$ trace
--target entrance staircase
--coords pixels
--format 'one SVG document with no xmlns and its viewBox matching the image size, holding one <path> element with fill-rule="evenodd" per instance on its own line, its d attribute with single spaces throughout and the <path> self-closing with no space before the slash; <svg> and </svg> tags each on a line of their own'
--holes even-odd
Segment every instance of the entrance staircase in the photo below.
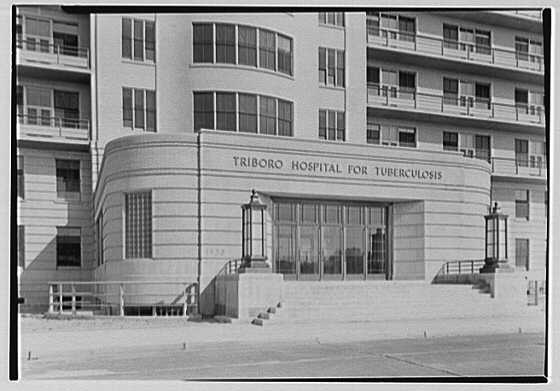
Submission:
<svg viewBox="0 0 560 391">
<path fill-rule="evenodd" d="M 387 320 L 463 318 L 497 316 L 538 313 L 537 307 L 512 308 L 493 298 L 482 289 L 472 285 L 462 284 L 432 284 L 422 281 L 321 281 L 317 282 L 289 281 L 283 285 L 283 302 L 270 319 L 274 322 L 306 323 L 319 321 L 338 322 L 361 322 Z"/>
</svg>

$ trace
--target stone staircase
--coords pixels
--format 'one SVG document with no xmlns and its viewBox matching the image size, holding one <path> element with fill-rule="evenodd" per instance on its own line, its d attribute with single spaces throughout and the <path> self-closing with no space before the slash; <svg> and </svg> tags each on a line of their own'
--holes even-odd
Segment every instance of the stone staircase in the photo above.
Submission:
<svg viewBox="0 0 560 391">
<path fill-rule="evenodd" d="M 328 281 L 314 282 L 290 281 L 283 284 L 283 299 L 279 309 L 265 309 L 256 323 L 261 325 L 270 322 L 308 323 L 313 322 L 361 322 L 385 320 L 483 317 L 537 313 L 538 309 L 529 307 L 523 308 L 513 308 L 507 303 L 491 298 L 484 288 L 465 284 L 432 284 L 422 281 Z"/>
</svg>

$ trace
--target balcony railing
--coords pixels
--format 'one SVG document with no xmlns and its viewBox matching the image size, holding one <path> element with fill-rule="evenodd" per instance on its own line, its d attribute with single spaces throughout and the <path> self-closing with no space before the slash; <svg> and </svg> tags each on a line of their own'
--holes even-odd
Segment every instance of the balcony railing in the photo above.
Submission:
<svg viewBox="0 0 560 391">
<path fill-rule="evenodd" d="M 545 119 L 544 106 L 535 105 L 496 103 L 487 98 L 477 97 L 466 97 L 448 96 L 416 92 L 415 88 L 401 88 L 394 86 L 385 86 L 375 83 L 367 83 L 367 103 L 371 105 L 401 108 L 414 111 L 425 111 L 435 113 L 441 113 L 453 115 L 460 115 L 485 119 L 509 121 L 532 124 L 544 125 Z"/>
<path fill-rule="evenodd" d="M 57 64 L 89 68 L 89 49 L 85 47 L 70 46 L 53 44 L 47 39 L 29 38 L 24 38 L 20 36 L 16 40 L 16 47 L 28 53 L 28 59 Z"/>
<path fill-rule="evenodd" d="M 18 113 L 18 138 L 24 138 L 27 136 L 33 137 L 54 138 L 62 138 L 67 140 L 88 141 L 90 132 L 89 129 L 89 120 L 83 119 L 76 119 L 24 114 Z"/>
<path fill-rule="evenodd" d="M 381 28 L 374 26 L 367 26 L 367 42 L 373 44 L 388 47 L 408 50 L 421 53 L 435 55 L 449 58 L 453 58 L 485 64 L 492 64 L 500 66 L 512 67 L 540 72 L 544 72 L 544 60 L 543 55 L 535 53 L 522 52 L 511 49 L 504 49 L 472 43 L 448 40 L 440 38 L 413 33 L 392 30 Z"/>
<path fill-rule="evenodd" d="M 529 156 L 531 157 L 516 158 L 506 158 L 492 157 L 492 173 L 494 174 L 512 176 L 521 176 L 547 178 L 547 164 L 545 156 Z"/>
</svg>

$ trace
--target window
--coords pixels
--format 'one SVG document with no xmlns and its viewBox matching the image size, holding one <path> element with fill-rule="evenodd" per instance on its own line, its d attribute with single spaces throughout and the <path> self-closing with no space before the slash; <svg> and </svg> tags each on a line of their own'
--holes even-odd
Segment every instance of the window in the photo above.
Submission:
<svg viewBox="0 0 560 391">
<path fill-rule="evenodd" d="M 540 62 L 543 54 L 542 42 L 528 39 L 528 38 L 516 36 L 515 39 L 515 47 L 516 55 L 518 60 L 525 61 Z"/>
<path fill-rule="evenodd" d="M 490 31 L 486 31 L 478 30 L 477 28 L 476 33 L 475 39 L 476 45 L 476 52 L 479 53 L 489 55 L 491 54 L 491 35 Z"/>
<path fill-rule="evenodd" d="M 480 83 L 476 82 L 475 85 L 475 99 L 476 107 L 482 109 L 491 109 L 490 94 L 490 84 Z"/>
<path fill-rule="evenodd" d="M 259 59 L 259 63 L 260 67 L 273 70 L 276 70 L 276 61 L 275 54 L 276 50 L 275 35 L 273 32 L 267 30 L 259 29 L 259 50 L 260 54 Z"/>
<path fill-rule="evenodd" d="M 125 193 L 124 201 L 125 205 L 125 258 L 152 258 L 152 197 L 150 191 L 141 192 Z"/>
<path fill-rule="evenodd" d="M 515 153 L 516 165 L 519 166 L 524 167 L 528 167 L 529 158 L 528 157 L 528 153 L 529 149 L 528 144 L 528 140 L 516 139 L 515 140 Z"/>
<path fill-rule="evenodd" d="M 213 24 L 193 24 L 193 63 L 213 63 Z"/>
<path fill-rule="evenodd" d="M 289 38 L 278 34 L 278 71 L 285 74 L 292 75 L 292 40 Z"/>
<path fill-rule="evenodd" d="M 399 16 L 399 39 L 405 41 L 415 41 L 416 28 L 415 27 L 415 19 L 409 17 Z"/>
<path fill-rule="evenodd" d="M 515 241 L 516 250 L 515 255 L 515 266 L 522 268 L 529 271 L 529 239 L 524 239 L 516 238 Z"/>
<path fill-rule="evenodd" d="M 56 247 L 57 249 L 57 267 L 81 267 L 81 229 L 73 227 L 57 227 Z"/>
<path fill-rule="evenodd" d="M 444 130 L 443 135 L 443 149 L 447 151 L 458 151 L 458 133 L 456 132 L 445 132 Z"/>
<path fill-rule="evenodd" d="M 396 126 L 384 125 L 381 127 L 382 141 L 382 145 L 395 146 L 399 145 L 398 144 L 398 129 Z"/>
<path fill-rule="evenodd" d="M 52 34 L 51 29 L 51 25 L 50 20 L 46 19 L 42 19 L 29 17 L 25 17 L 26 45 L 26 49 L 34 51 L 49 52 L 49 48 L 50 40 Z"/>
<path fill-rule="evenodd" d="M 193 27 L 193 63 L 216 63 L 244 65 L 272 70 L 293 76 L 293 40 L 287 36 L 268 30 L 248 26 L 229 24 L 203 24 L 195 23 Z"/>
<path fill-rule="evenodd" d="M 244 65 L 257 66 L 257 37 L 256 28 L 249 27 L 243 26 L 238 26 L 238 63 Z"/>
<path fill-rule="evenodd" d="M 260 96 L 260 133 L 265 134 L 276 134 L 276 100 L 273 98 L 262 96 Z"/>
<path fill-rule="evenodd" d="M 320 12 L 319 15 L 319 23 L 321 24 L 325 24 L 335 26 L 339 26 L 344 27 L 345 23 L 344 18 L 344 13 L 342 12 Z"/>
<path fill-rule="evenodd" d="M 25 227 L 22 225 L 18 225 L 17 228 L 17 252 L 18 266 L 25 270 Z"/>
<path fill-rule="evenodd" d="M 195 131 L 205 128 L 206 129 L 214 129 L 214 107 L 213 92 L 193 92 L 194 102 L 194 127 Z"/>
<path fill-rule="evenodd" d="M 56 21 L 53 21 L 53 43 L 56 49 L 60 54 L 76 56 L 78 55 L 78 25 L 72 23 Z"/>
<path fill-rule="evenodd" d="M 372 67 L 368 66 L 366 69 L 366 78 L 368 86 L 368 93 L 370 92 L 376 95 L 379 95 L 380 85 L 379 87 L 380 81 L 380 69 L 377 67 Z"/>
<path fill-rule="evenodd" d="M 475 157 L 478 159 L 485 160 L 490 162 L 491 158 L 490 141 L 490 136 L 479 135 L 475 135 Z"/>
<path fill-rule="evenodd" d="M 368 144 L 379 144 L 380 142 L 380 125 L 372 122 L 368 119 L 367 126 L 367 131 L 366 140 Z"/>
<path fill-rule="evenodd" d="M 217 129 L 222 130 L 229 130 L 236 131 L 236 98 L 235 93 L 228 93 L 216 92 L 216 125 Z"/>
<path fill-rule="evenodd" d="M 324 110 L 319 110 L 319 138 L 324 139 L 340 141 L 345 141 L 345 113 L 340 111 Z"/>
<path fill-rule="evenodd" d="M 458 27 L 453 25 L 445 24 L 443 24 L 443 29 L 444 47 L 457 50 L 458 48 Z"/>
<path fill-rule="evenodd" d="M 227 24 L 216 24 L 216 63 L 225 63 L 234 64 L 236 63 L 235 52 L 235 25 Z"/>
<path fill-rule="evenodd" d="M 546 153 L 545 142 L 537 141 L 530 141 L 530 166 L 533 168 L 546 168 Z"/>
<path fill-rule="evenodd" d="M 80 181 L 80 160 L 66 160 L 56 159 L 56 176 L 57 196 L 60 198 L 79 198 L 81 188 Z"/>
<path fill-rule="evenodd" d="M 458 105 L 458 88 L 459 84 L 458 80 L 444 77 L 443 80 L 443 94 L 444 104 L 454 105 Z"/>
<path fill-rule="evenodd" d="M 461 134 L 460 137 L 460 150 L 463 154 L 465 157 L 469 157 L 473 158 L 475 155 L 475 140 L 474 135 L 470 134 Z"/>
<path fill-rule="evenodd" d="M 24 160 L 23 156 L 17 156 L 17 172 L 16 170 L 17 176 L 17 197 L 24 199 L 25 197 L 25 193 L 24 166 Z"/>
<path fill-rule="evenodd" d="M 244 132 L 257 133 L 257 96 L 249 94 L 243 94 L 239 93 L 239 131 Z"/>
<path fill-rule="evenodd" d="M 293 120 L 293 112 L 292 103 L 287 101 L 282 100 L 278 100 L 278 135 L 283 136 L 293 136 L 293 126 L 292 128 Z"/>
<path fill-rule="evenodd" d="M 381 70 L 382 94 L 384 96 L 397 97 L 398 75 L 397 71 L 386 69 Z"/>
<path fill-rule="evenodd" d="M 319 47 L 319 81 L 321 84 L 344 87 L 344 80 L 345 66 L 344 51 L 340 50 L 330 49 Z"/>
<path fill-rule="evenodd" d="M 410 147 L 415 148 L 416 146 L 416 130 L 413 128 L 408 128 L 400 127 L 398 131 L 399 133 L 399 146 L 404 147 Z"/>
<path fill-rule="evenodd" d="M 415 73 L 399 71 L 399 98 L 404 99 L 415 99 Z"/>
<path fill-rule="evenodd" d="M 24 90 L 25 94 L 27 120 L 29 125 L 34 125 L 51 126 L 52 106 L 52 90 L 44 88 L 26 86 Z"/>
<path fill-rule="evenodd" d="M 64 91 L 54 90 L 54 109 L 55 117 L 60 121 L 60 125 L 64 127 L 79 127 L 79 93 L 77 92 Z"/>
<path fill-rule="evenodd" d="M 157 128 L 156 107 L 156 95 L 154 90 L 148 90 L 123 87 L 122 90 L 123 100 L 122 104 L 123 116 L 123 127 L 138 129 L 145 129 L 146 131 L 155 132 Z"/>
<path fill-rule="evenodd" d="M 149 21 L 127 18 L 122 18 L 122 32 L 121 36 L 122 50 L 122 57 L 125 58 L 137 61 L 148 61 L 155 62 L 155 54 L 156 50 L 155 45 L 155 24 L 153 21 Z"/>
<path fill-rule="evenodd" d="M 291 102 L 267 96 L 260 96 L 253 94 L 230 92 L 194 92 L 194 122 L 195 130 L 206 129 L 213 129 L 257 133 L 264 134 L 286 136 L 293 136 L 293 103 Z M 216 127 L 214 127 L 214 115 L 216 119 Z M 216 110 L 214 110 L 214 100 L 216 104 Z"/>
<path fill-rule="evenodd" d="M 529 190 L 515 190 L 515 216 L 518 218 L 524 218 L 529 220 Z"/>
</svg>

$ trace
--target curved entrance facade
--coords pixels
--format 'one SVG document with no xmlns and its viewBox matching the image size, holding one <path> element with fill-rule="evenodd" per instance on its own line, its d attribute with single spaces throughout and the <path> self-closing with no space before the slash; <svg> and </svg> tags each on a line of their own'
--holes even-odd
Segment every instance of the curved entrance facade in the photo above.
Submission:
<svg viewBox="0 0 560 391">
<path fill-rule="evenodd" d="M 356 203 L 325 201 L 288 199 L 272 199 L 273 210 L 272 215 L 273 224 L 272 263 L 274 271 L 284 275 L 284 279 L 311 280 L 344 280 L 389 279 L 391 275 L 389 252 L 388 205 L 380 203 Z"/>
</svg>

